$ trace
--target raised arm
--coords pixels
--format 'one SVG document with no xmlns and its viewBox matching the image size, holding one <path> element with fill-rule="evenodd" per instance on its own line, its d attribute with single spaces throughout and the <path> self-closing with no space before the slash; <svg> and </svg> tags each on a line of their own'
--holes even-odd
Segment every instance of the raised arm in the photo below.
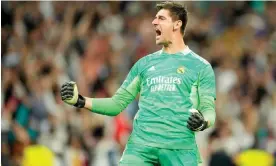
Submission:
<svg viewBox="0 0 276 166">
<path fill-rule="evenodd" d="M 95 113 L 111 116 L 115 116 L 117 115 L 129 105 L 136 97 L 140 90 L 140 77 L 138 73 L 138 64 L 136 63 L 132 68 L 123 84 L 122 85 L 111 98 L 93 98 L 85 97 L 81 96 L 78 92 L 77 86 L 75 82 L 68 82 L 62 85 L 61 90 L 61 94 L 62 100 L 66 103 L 74 106 L 80 108 L 86 108 L 91 111 Z"/>
</svg>

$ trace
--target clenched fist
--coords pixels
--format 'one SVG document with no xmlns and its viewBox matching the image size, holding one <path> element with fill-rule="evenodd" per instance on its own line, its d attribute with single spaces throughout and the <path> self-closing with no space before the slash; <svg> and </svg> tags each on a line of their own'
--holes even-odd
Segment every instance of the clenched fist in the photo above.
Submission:
<svg viewBox="0 0 276 166">
<path fill-rule="evenodd" d="M 195 109 L 191 109 L 190 112 L 192 112 L 192 113 L 187 122 L 188 125 L 187 126 L 190 130 L 195 131 L 201 131 L 205 130 L 208 126 L 208 122 L 206 121 L 205 120 L 203 116 L 200 111 L 199 111 Z"/>
<path fill-rule="evenodd" d="M 71 82 L 67 82 L 62 85 L 60 93 L 61 93 L 61 97 L 64 102 L 70 105 L 72 105 L 79 108 L 83 108 L 85 105 L 85 98 L 82 96 L 78 94 L 78 90 L 77 86 L 75 82 L 69 81 Z"/>
</svg>

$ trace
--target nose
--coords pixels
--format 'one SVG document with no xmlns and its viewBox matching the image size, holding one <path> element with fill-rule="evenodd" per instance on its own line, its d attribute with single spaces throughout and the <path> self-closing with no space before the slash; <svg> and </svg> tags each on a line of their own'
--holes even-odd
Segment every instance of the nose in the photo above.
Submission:
<svg viewBox="0 0 276 166">
<path fill-rule="evenodd" d="M 158 20 L 156 18 L 152 21 L 152 25 L 156 26 L 158 24 Z"/>
</svg>

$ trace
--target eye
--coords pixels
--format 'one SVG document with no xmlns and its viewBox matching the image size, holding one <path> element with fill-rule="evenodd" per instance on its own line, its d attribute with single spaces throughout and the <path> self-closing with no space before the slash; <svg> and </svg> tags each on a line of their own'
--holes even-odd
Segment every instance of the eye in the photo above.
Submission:
<svg viewBox="0 0 276 166">
<path fill-rule="evenodd" d="M 162 16 L 161 15 L 160 20 L 166 20 L 166 18 Z"/>
</svg>

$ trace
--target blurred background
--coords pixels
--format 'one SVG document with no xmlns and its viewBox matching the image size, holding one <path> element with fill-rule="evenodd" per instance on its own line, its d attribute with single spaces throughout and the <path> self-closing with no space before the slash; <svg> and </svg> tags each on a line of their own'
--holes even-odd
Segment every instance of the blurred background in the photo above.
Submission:
<svg viewBox="0 0 276 166">
<path fill-rule="evenodd" d="M 138 108 L 137 101 L 132 102 L 118 117 L 110 117 L 98 115 L 83 109 L 78 109 L 65 105 L 61 100 L 59 92 L 62 83 L 71 80 L 76 81 L 82 95 L 92 97 L 110 97 L 122 83 L 132 65 L 140 58 L 159 49 L 155 44 L 155 32 L 151 24 L 156 12 L 154 8 L 156 2 L 46 2 L 1 2 L 1 145 L 1 154 L 2 166 L 107 166 L 116 166 L 120 158 L 129 135 L 132 129 L 132 120 Z M 203 166 L 225 166 L 232 165 L 255 166 L 272 166 L 276 155 L 276 11 L 276 2 L 205 2 L 184 2 L 189 12 L 189 19 L 184 39 L 186 43 L 192 50 L 206 59 L 211 63 L 214 69 L 217 81 L 217 99 L 216 103 L 217 119 L 214 127 L 197 134 L 197 141 L 203 160 Z"/>
</svg>

